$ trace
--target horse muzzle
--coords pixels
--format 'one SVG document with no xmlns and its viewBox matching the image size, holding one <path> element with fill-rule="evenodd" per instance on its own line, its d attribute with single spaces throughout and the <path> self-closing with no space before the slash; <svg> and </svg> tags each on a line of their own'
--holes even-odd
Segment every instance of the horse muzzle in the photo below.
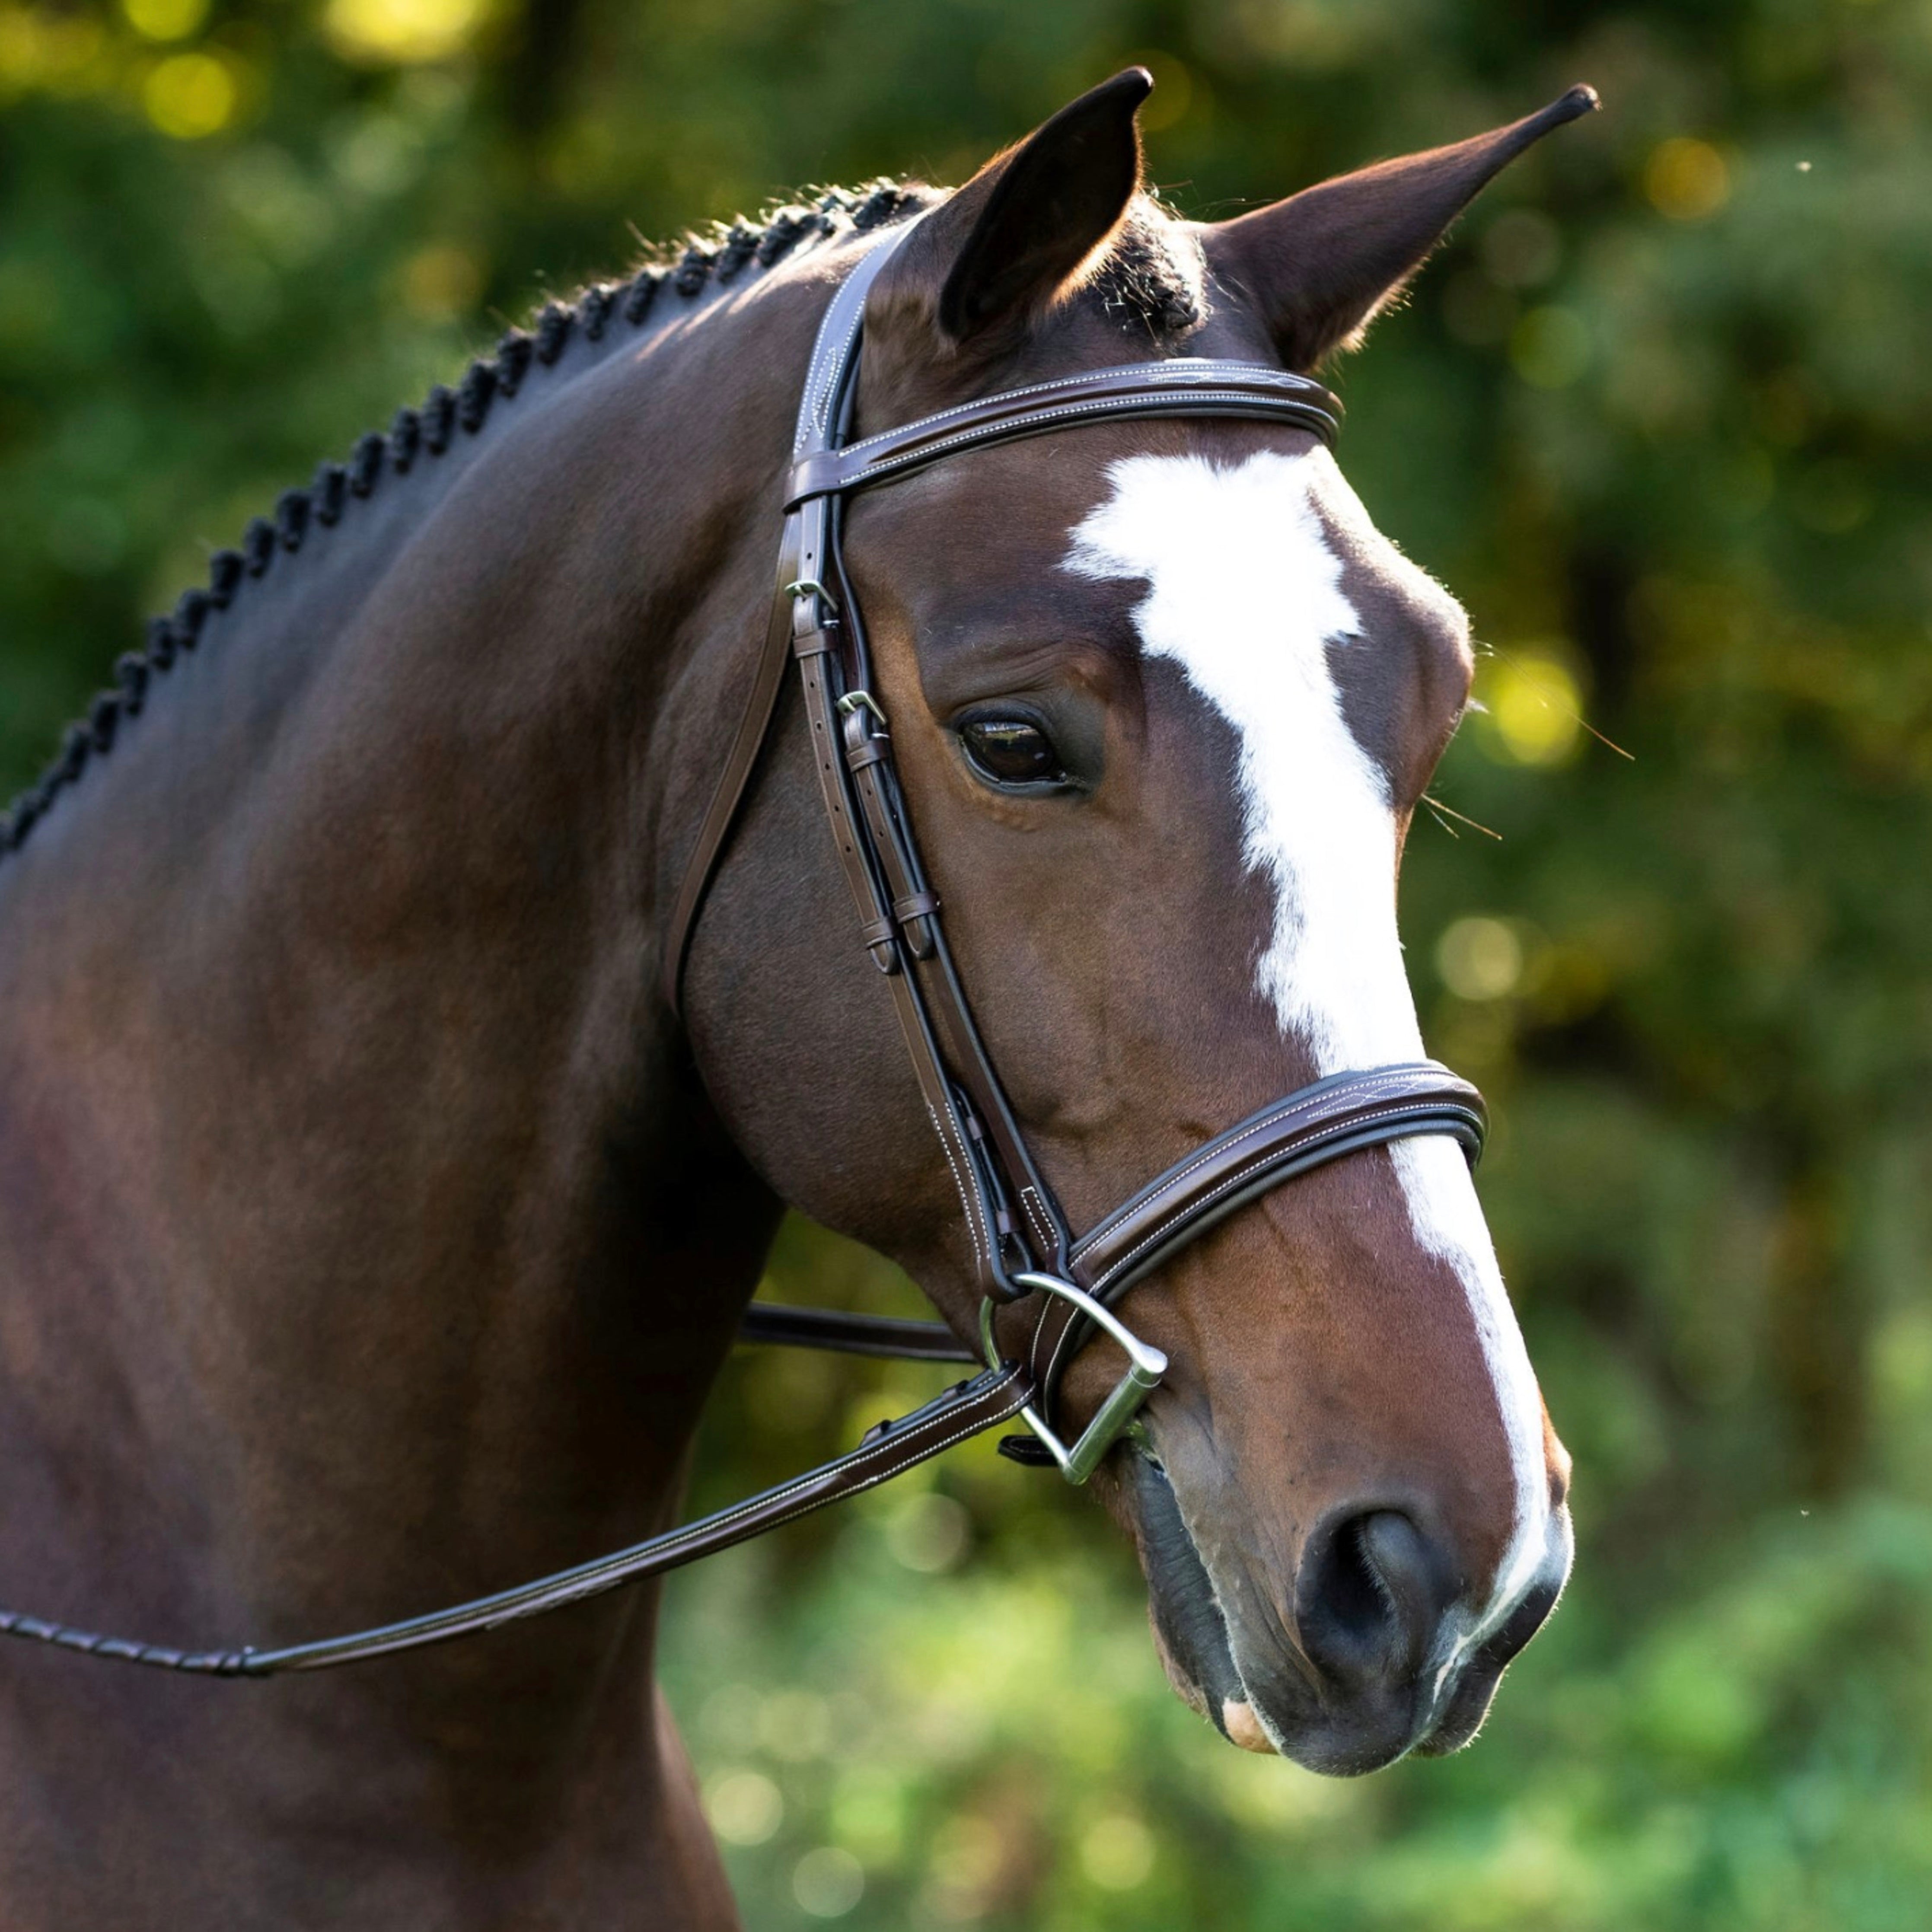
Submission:
<svg viewBox="0 0 1932 1932">
<path fill-rule="evenodd" d="M 1162 1662 L 1178 1694 L 1239 1747 L 1280 1754 L 1327 1775 L 1358 1775 L 1383 1768 L 1407 1754 L 1442 1755 L 1462 1748 L 1480 1730 L 1504 1670 L 1548 1618 L 1567 1580 L 1574 1545 L 1567 1510 L 1554 1510 L 1537 1568 L 1506 1601 L 1477 1613 L 1460 1596 L 1457 1564 L 1444 1539 L 1422 1526 L 1418 1510 L 1337 1508 L 1305 1540 L 1291 1582 L 1277 1590 L 1258 1575 L 1251 1560 L 1190 1528 L 1167 1472 L 1150 1457 L 1136 1455 L 1128 1486 L 1150 1592 L 1150 1616 Z"/>
</svg>

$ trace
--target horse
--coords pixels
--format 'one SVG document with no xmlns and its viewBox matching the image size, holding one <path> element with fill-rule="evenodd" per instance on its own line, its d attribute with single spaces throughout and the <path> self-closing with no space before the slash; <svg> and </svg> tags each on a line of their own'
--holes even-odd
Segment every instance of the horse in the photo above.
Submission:
<svg viewBox="0 0 1932 1932">
<path fill-rule="evenodd" d="M 1359 340 L 1484 182 L 1589 94 L 1474 139 L 1350 173 L 1220 224 L 1182 220 L 1144 186 L 1136 69 L 1079 98 L 953 192 L 899 181 L 782 207 L 559 304 L 252 524 L 118 673 L 0 836 L 0 1550 L 8 1586 L 106 1627 L 286 1641 L 496 1586 L 674 1522 L 698 1419 L 788 1206 L 890 1256 L 970 1340 L 983 1264 L 952 1157 L 900 1055 L 888 977 L 852 934 L 801 707 L 782 698 L 687 936 L 674 914 L 765 625 L 794 410 L 821 317 L 874 248 L 894 244 L 865 296 L 851 434 L 1106 366 L 1208 357 L 1309 373 Z M 843 536 L 905 794 L 970 1008 L 1044 1174 L 1076 1226 L 1278 1093 L 1421 1052 L 1395 923 L 1396 878 L 1409 819 L 1470 698 L 1468 623 L 1450 596 L 1377 532 L 1318 436 L 1291 422 L 1192 417 L 1092 422 L 942 460 L 851 500 Z M 1546 1417 L 1461 1150 L 1440 1134 L 1369 1144 L 1244 1204 L 1133 1288 L 1128 1307 L 1168 1369 L 1091 1484 L 1138 1551 L 1159 1658 L 1178 1693 L 1234 1744 L 1342 1775 L 1466 1744 L 1569 1572 L 1568 1460 Z M 727 1927 L 736 1915 L 672 1719 L 652 1686 L 654 1582 L 482 1638 L 266 1685 L 224 1684 L 16 1646 L 0 1664 L 0 1903 L 9 1926 Z M 1090 1345 L 1065 1374 L 1065 1412 L 1092 1417 L 1118 1370 Z"/>
</svg>

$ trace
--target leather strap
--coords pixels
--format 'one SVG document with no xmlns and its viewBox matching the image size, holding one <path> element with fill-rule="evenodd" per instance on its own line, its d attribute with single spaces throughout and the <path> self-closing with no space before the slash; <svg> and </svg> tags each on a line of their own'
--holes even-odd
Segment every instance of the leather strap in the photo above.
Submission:
<svg viewBox="0 0 1932 1932">
<path fill-rule="evenodd" d="M 686 865 L 668 926 L 663 974 L 668 1000 L 674 1012 L 680 1012 L 683 973 L 699 914 L 770 729 L 793 642 L 794 606 L 785 593 L 793 584 L 816 584 L 825 566 L 828 523 L 826 506 L 820 502 L 806 515 L 788 506 L 781 540 L 778 584 L 764 643 L 747 688 L 744 706 Z M 819 332 L 795 430 L 794 454 L 797 458 L 830 435 L 870 287 L 905 231 L 890 231 L 864 254 L 836 289 Z"/>
<path fill-rule="evenodd" d="M 1182 357 L 1084 371 L 968 401 L 846 446 L 837 442 L 841 410 L 848 406 L 866 296 L 910 226 L 881 236 L 838 286 L 821 326 L 799 414 L 787 491 L 778 598 L 734 739 L 705 814 L 668 922 L 664 969 L 666 999 L 681 1012 L 682 976 L 696 920 L 774 717 L 794 619 L 784 593 L 801 582 L 814 585 L 836 568 L 836 542 L 830 517 L 812 520 L 801 514 L 861 489 L 893 481 L 950 454 L 1103 420 L 1182 416 L 1270 420 L 1309 431 L 1331 446 L 1337 433 L 1342 406 L 1327 388 L 1302 375 L 1269 366 Z"/>
<path fill-rule="evenodd" d="M 326 1669 L 408 1651 L 521 1622 L 685 1565 L 882 1483 L 1019 1413 L 1030 1395 L 1030 1385 L 1015 1364 L 979 1374 L 904 1418 L 879 1425 L 854 1451 L 783 1484 L 694 1522 L 612 1554 L 514 1588 L 434 1612 L 348 1635 L 278 1648 L 239 1648 L 196 1652 L 100 1635 L 0 1610 L 0 1632 L 99 1658 L 195 1675 L 258 1678 Z"/>
<path fill-rule="evenodd" d="M 1460 1142 L 1474 1166 L 1487 1136 L 1487 1112 L 1479 1090 L 1437 1062 L 1425 1060 L 1329 1076 L 1270 1104 L 1178 1161 L 1081 1238 L 1074 1246 L 1070 1279 L 1108 1306 L 1174 1253 L 1264 1192 L 1354 1152 L 1415 1136 L 1444 1134 Z M 1060 1300 L 1044 1304 L 1028 1354 L 1039 1390 L 1036 1406 L 1050 1418 L 1061 1377 L 1091 1330 L 1090 1324 Z"/>
<path fill-rule="evenodd" d="M 1073 1244 L 1070 1279 L 1109 1306 L 1168 1258 L 1264 1192 L 1351 1154 L 1400 1138 L 1438 1132 L 1459 1141 L 1474 1165 L 1487 1136 L 1487 1112 L 1478 1090 L 1437 1062 L 1426 1060 L 1330 1076 L 1270 1104 L 1175 1162 Z M 974 1360 L 945 1324 L 754 1302 L 740 1324 L 741 1340 L 922 1360 Z M 1090 1330 L 1080 1318 L 1054 1322 L 1050 1312 L 1067 1304 L 1047 1303 L 1030 1347 L 1042 1404 L 1049 1408 L 1060 1376 Z"/>
<path fill-rule="evenodd" d="M 1279 1100 L 1221 1134 L 1172 1167 L 1080 1238 L 1074 1249 L 1072 1279 L 1108 1304 L 1162 1261 L 1177 1244 L 1192 1240 L 1263 1191 L 1364 1148 L 1420 1134 L 1445 1133 L 1460 1141 L 1474 1164 L 1487 1136 L 1487 1113 L 1479 1090 L 1437 1062 L 1425 1060 L 1329 1076 Z"/>
<path fill-rule="evenodd" d="M 777 1304 L 753 1303 L 740 1323 L 739 1339 L 747 1343 L 798 1346 L 865 1356 L 934 1361 L 976 1363 L 980 1358 L 944 1324 Z"/>
<path fill-rule="evenodd" d="M 853 443 L 806 454 L 794 467 L 788 488 L 788 509 L 815 497 L 844 494 L 898 478 L 940 459 L 971 449 L 1113 418 L 1194 416 L 1277 421 L 1307 430 L 1332 447 L 1339 427 L 1341 404 L 1328 388 L 1305 376 L 1269 365 L 1180 358 L 1084 371 L 975 399 Z"/>
<path fill-rule="evenodd" d="M 1046 1365 L 1038 1384 L 1013 1361 L 989 1368 L 900 1420 L 882 1424 L 848 1455 L 716 1514 L 606 1557 L 464 1604 L 367 1631 L 285 1648 L 191 1651 L 110 1637 L 0 1609 L 0 1633 L 105 1658 L 199 1675 L 258 1677 L 332 1667 L 502 1627 L 681 1566 L 883 1481 L 1024 1411 L 1037 1424 L 1093 1319 L 1150 1269 L 1260 1192 L 1352 1151 L 1414 1134 L 1450 1133 L 1478 1154 L 1486 1122 L 1477 1090 L 1432 1061 L 1334 1076 L 1265 1108 L 1172 1166 L 1076 1244 L 1027 1148 L 979 1035 L 945 942 L 939 900 L 926 881 L 893 766 L 888 724 L 871 686 L 862 625 L 842 573 L 837 535 L 842 496 L 973 448 L 1114 417 L 1198 415 L 1286 422 L 1332 441 L 1340 407 L 1321 386 L 1282 370 L 1182 358 L 1089 372 L 982 398 L 843 448 L 866 296 L 904 229 L 875 242 L 835 292 L 814 348 L 794 440 L 776 597 L 745 706 L 698 831 L 670 918 L 664 967 L 667 997 L 676 1011 L 692 934 L 770 727 L 788 658 L 797 663 L 819 781 L 868 953 L 888 981 L 910 1054 L 961 1195 L 982 1292 L 990 1304 L 1022 1299 L 1026 1274 L 1053 1291 L 1033 1330 L 1030 1359 Z M 970 1358 L 940 1325 L 755 1305 L 742 1324 L 746 1338 L 945 1361 Z M 1158 1352 L 1133 1344 L 1151 1364 L 1116 1421 L 1090 1430 L 1090 1468 L 1158 1376 Z M 1070 1313 L 1066 1296 L 1084 1291 L 1094 1312 Z"/>
</svg>

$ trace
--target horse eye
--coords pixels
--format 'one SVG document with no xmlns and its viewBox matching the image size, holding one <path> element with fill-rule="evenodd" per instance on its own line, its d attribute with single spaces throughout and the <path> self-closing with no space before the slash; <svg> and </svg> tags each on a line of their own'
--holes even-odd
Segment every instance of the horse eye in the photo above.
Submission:
<svg viewBox="0 0 1932 1932">
<path fill-rule="evenodd" d="M 1069 776 L 1051 740 L 1039 726 L 1022 718 L 994 718 L 970 720 L 958 728 L 968 759 L 980 774 L 996 784 L 1010 787 L 1057 784 L 1068 782 Z"/>
</svg>

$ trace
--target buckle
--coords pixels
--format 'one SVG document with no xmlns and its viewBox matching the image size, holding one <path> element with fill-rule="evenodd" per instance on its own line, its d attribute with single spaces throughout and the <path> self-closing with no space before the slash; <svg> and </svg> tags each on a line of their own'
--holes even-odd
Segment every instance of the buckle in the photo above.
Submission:
<svg viewBox="0 0 1932 1932">
<path fill-rule="evenodd" d="M 1128 1357 L 1128 1368 L 1076 1442 L 1070 1448 L 1030 1404 L 1019 1413 L 1069 1484 L 1083 1485 L 1120 1437 L 1133 1425 L 1138 1412 L 1166 1373 L 1168 1364 L 1163 1352 L 1141 1340 L 1104 1304 L 1072 1282 L 1052 1275 L 1028 1271 L 1012 1274 L 1012 1282 L 1066 1300 L 1120 1346 Z M 992 1330 L 997 1306 L 989 1297 L 982 1301 L 980 1319 L 982 1346 L 990 1367 L 1001 1366 Z"/>
<path fill-rule="evenodd" d="M 886 715 L 869 690 L 859 688 L 846 693 L 837 700 L 836 708 L 841 715 L 849 718 L 862 708 L 872 714 L 882 731 L 890 731 L 890 724 Z"/>
</svg>

